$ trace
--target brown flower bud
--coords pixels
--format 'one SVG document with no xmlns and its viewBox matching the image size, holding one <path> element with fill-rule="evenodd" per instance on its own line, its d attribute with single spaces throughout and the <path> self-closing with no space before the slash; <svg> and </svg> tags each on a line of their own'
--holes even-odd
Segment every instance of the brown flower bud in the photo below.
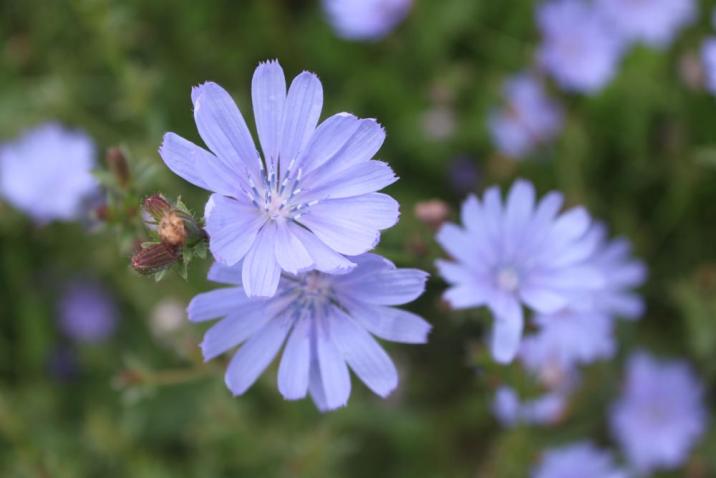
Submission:
<svg viewBox="0 0 716 478">
<path fill-rule="evenodd" d="M 184 220 L 176 211 L 168 211 L 160 220 L 158 224 L 157 232 L 162 243 L 172 246 L 181 246 L 185 244 L 187 237 L 187 232 L 185 227 Z"/>
<path fill-rule="evenodd" d="M 136 271 L 142 274 L 150 274 L 158 272 L 171 266 L 178 261 L 180 257 L 180 253 L 178 249 L 163 243 L 154 244 L 142 249 L 135 253 L 131 260 L 132 266 Z"/>
<path fill-rule="evenodd" d="M 128 186 L 130 179 L 130 173 L 128 163 L 124 154 L 120 148 L 116 147 L 112 147 L 107 150 L 105 159 L 109 169 L 117 180 L 117 182 L 121 187 L 125 188 Z"/>
<path fill-rule="evenodd" d="M 145 198 L 143 205 L 143 209 L 157 222 L 161 221 L 162 218 L 173 209 L 171 204 L 160 194 L 154 194 Z"/>
<path fill-rule="evenodd" d="M 450 213 L 450 209 L 446 202 L 437 199 L 430 200 L 417 203 L 414 210 L 416 218 L 422 222 L 433 228 L 438 228 L 447 218 Z"/>
</svg>

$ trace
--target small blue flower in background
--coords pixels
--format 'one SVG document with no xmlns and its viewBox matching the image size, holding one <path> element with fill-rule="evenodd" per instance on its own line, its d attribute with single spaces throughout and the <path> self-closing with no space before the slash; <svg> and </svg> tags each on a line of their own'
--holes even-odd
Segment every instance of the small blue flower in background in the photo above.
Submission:
<svg viewBox="0 0 716 478">
<path fill-rule="evenodd" d="M 583 0 L 553 0 L 538 7 L 537 20 L 542 36 L 542 42 L 538 51 L 539 64 L 550 74 L 564 90 L 582 93 L 594 93 L 600 90 L 614 77 L 622 55 L 623 43 L 609 28 L 594 6 Z"/>
<path fill-rule="evenodd" d="M 397 25 L 403 21 L 408 14 L 412 6 L 412 0 L 323 0 L 323 6 L 329 21 L 338 35 L 346 39 L 362 41 L 371 40 L 378 40 L 389 34 Z"/>
<path fill-rule="evenodd" d="M 511 427 L 521 424 L 550 425 L 557 423 L 564 414 L 569 396 L 562 390 L 551 391 L 531 400 L 521 401 L 515 390 L 505 385 L 497 389 L 492 406 L 493 413 L 502 426 Z"/>
<path fill-rule="evenodd" d="M 701 49 L 701 58 L 703 66 L 704 80 L 706 90 L 712 94 L 716 94 L 716 37 L 708 37 L 703 43 Z"/>
<path fill-rule="evenodd" d="M 703 402 L 703 387 L 687 363 L 680 360 L 657 360 L 644 352 L 632 354 L 627 365 L 626 380 L 622 396 L 613 406 L 610 419 L 612 431 L 630 464 L 640 473 L 647 473 L 659 469 L 674 469 L 685 462 L 692 448 L 705 430 L 707 417 Z"/>
<path fill-rule="evenodd" d="M 523 304 L 542 314 L 551 314 L 561 311 L 590 292 L 604 286 L 604 278 L 600 272 L 589 260 L 599 244 L 595 234 L 590 234 L 591 218 L 583 208 L 577 207 L 560 214 L 563 198 L 560 193 L 551 192 L 538 202 L 533 184 L 520 179 L 513 184 L 504 204 L 497 187 L 487 189 L 482 201 L 471 195 L 462 206 L 461 217 L 464 227 L 446 223 L 435 238 L 455 261 L 438 260 L 436 264 L 441 274 L 451 286 L 444 294 L 446 301 L 455 309 L 488 306 L 495 316 L 491 344 L 493 358 L 502 363 L 510 362 L 519 351 L 523 327 Z"/>
<path fill-rule="evenodd" d="M 98 191 L 98 184 L 91 173 L 95 163 L 95 144 L 84 132 L 66 129 L 60 124 L 50 122 L 25 131 L 18 139 L 0 146 L 0 196 L 39 223 L 45 223 L 55 220 L 69 221 L 80 217 L 84 201 Z"/>
<path fill-rule="evenodd" d="M 97 282 L 83 281 L 75 281 L 68 285 L 64 291 L 58 305 L 59 325 L 63 333 L 70 338 L 79 342 L 90 343 L 99 343 L 108 339 L 115 331 L 119 317 L 117 307 L 111 295 L 101 286 Z"/>
<path fill-rule="evenodd" d="M 500 152 L 517 160 L 528 154 L 538 146 L 555 138 L 563 125 L 563 114 L 560 106 L 547 96 L 542 85 L 537 78 L 529 74 L 523 74 L 509 79 L 504 88 L 504 94 L 507 104 L 502 108 L 491 113 L 488 120 L 488 126 L 494 142 Z"/>
<path fill-rule="evenodd" d="M 359 255 L 375 247 L 380 237 L 380 231 L 395 225 L 399 214 L 399 204 L 389 196 L 375 192 L 397 180 L 388 164 L 373 159 L 386 137 L 383 129 L 374 119 L 360 119 L 344 112 L 330 117 L 317 126 L 323 103 L 322 85 L 314 74 L 305 71 L 294 79 L 287 93 L 283 71 L 277 61 L 262 63 L 255 71 L 252 84 L 253 110 L 264 159 L 259 155 L 240 111 L 228 93 L 215 83 L 205 83 L 193 89 L 194 116 L 200 134 L 211 153 L 172 133 L 165 134 L 160 154 L 169 168 L 187 181 L 213 192 L 205 208 L 206 228 L 210 238 L 210 249 L 216 260 L 228 266 L 243 262 L 242 281 L 245 293 L 251 297 L 272 297 L 277 290 L 282 270 L 293 274 L 314 269 L 330 273 L 345 273 L 356 265 L 343 255 Z"/>
<path fill-rule="evenodd" d="M 303 399 L 308 392 L 321 412 L 345 406 L 350 395 L 351 385 L 348 367 L 376 394 L 385 397 L 397 387 L 398 377 L 395 366 L 372 335 L 390 341 L 408 343 L 425 343 L 431 326 L 416 314 L 391 307 L 411 302 L 423 293 L 427 274 L 417 269 L 399 269 L 382 257 L 370 253 L 351 258 L 357 265 L 351 272 L 341 275 L 329 275 L 315 271 L 282 275 L 277 295 L 270 299 L 249 299 L 243 291 L 241 266 L 228 267 L 216 263 L 209 272 L 209 280 L 234 286 L 200 294 L 193 299 L 188 308 L 189 320 L 197 322 L 223 318 L 206 332 L 201 347 L 205 359 L 210 360 L 240 345 L 226 371 L 225 382 L 234 395 L 241 395 L 252 385 L 273 360 L 286 341 L 278 371 L 278 388 L 286 400 Z"/>
<path fill-rule="evenodd" d="M 625 478 L 629 475 L 617 467 L 611 454 L 597 448 L 589 442 L 578 442 L 563 447 L 551 449 L 545 452 L 539 465 L 534 468 L 531 474 L 531 478 Z"/>
<path fill-rule="evenodd" d="M 646 1 L 624 0 L 596 0 L 596 5 L 616 34 L 620 35 L 626 42 L 643 42 L 651 47 L 664 48 L 668 46 L 681 29 L 695 20 L 697 11 L 695 2 L 691 0 L 652 0 Z"/>
</svg>

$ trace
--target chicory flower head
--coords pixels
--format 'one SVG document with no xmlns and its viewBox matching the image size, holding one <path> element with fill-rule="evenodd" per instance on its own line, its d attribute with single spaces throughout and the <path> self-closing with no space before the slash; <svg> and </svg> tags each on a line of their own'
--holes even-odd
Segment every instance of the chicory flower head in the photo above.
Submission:
<svg viewBox="0 0 716 478">
<path fill-rule="evenodd" d="M 346 39 L 363 41 L 378 40 L 389 34 L 397 25 L 403 21 L 408 14 L 412 6 L 413 0 L 323 0 L 323 6 L 329 21 L 338 35 Z"/>
<path fill-rule="evenodd" d="M 95 164 L 95 144 L 84 132 L 68 130 L 58 123 L 49 122 L 28 130 L 14 141 L 0 146 L 0 195 L 15 207 L 28 215 L 38 222 L 45 223 L 54 220 L 75 220 L 81 214 L 84 201 L 98 190 L 98 184 L 90 172 Z"/>
<path fill-rule="evenodd" d="M 360 255 L 376 246 L 381 231 L 395 224 L 399 214 L 397 202 L 389 196 L 375 192 L 397 180 L 389 165 L 372 159 L 386 138 L 383 128 L 373 119 L 360 119 L 344 112 L 330 117 L 317 126 L 323 102 L 322 86 L 316 75 L 305 71 L 295 78 L 287 92 L 283 70 L 277 61 L 260 64 L 253 76 L 252 89 L 253 109 L 263 157 L 259 156 L 248 128 L 237 106 L 227 92 L 215 83 L 205 83 L 193 89 L 194 116 L 199 132 L 211 153 L 172 133 L 165 135 L 159 154 L 170 169 L 191 183 L 213 192 L 205 208 L 206 229 L 210 237 L 210 249 L 216 260 L 228 266 L 242 262 L 242 283 L 247 297 L 274 296 L 283 271 L 294 274 L 313 269 L 330 273 L 345 273 L 356 265 L 343 255 Z"/>
<path fill-rule="evenodd" d="M 225 379 L 228 388 L 236 395 L 241 395 L 255 382 L 285 344 L 278 372 L 278 389 L 287 400 L 303 399 L 309 393 L 319 409 L 325 411 L 344 406 L 348 400 L 351 388 L 349 368 L 376 394 L 385 397 L 397 386 L 398 376 L 394 364 L 372 335 L 390 341 L 408 343 L 425 343 L 431 326 L 417 315 L 392 307 L 410 302 L 422 294 L 428 274 L 416 269 L 399 269 L 382 257 L 370 253 L 352 258 L 358 266 L 347 274 L 331 275 L 315 271 L 282 275 L 277 294 L 271 299 L 249 299 L 243 289 L 241 266 L 229 267 L 216 263 L 209 272 L 209 280 L 234 286 L 200 294 L 193 299 L 188 308 L 189 320 L 197 322 L 223 318 L 206 332 L 201 347 L 205 359 L 209 360 L 240 345 L 227 369 Z"/>
<path fill-rule="evenodd" d="M 586 478 L 626 478 L 628 474 L 616 466 L 610 453 L 599 449 L 589 442 L 578 442 L 573 444 L 549 450 L 544 455 L 539 465 L 532 470 L 531 478 L 571 478 L 575 477 Z"/>
<path fill-rule="evenodd" d="M 604 278 L 589 260 L 598 245 L 595 235 L 589 234 L 591 218 L 583 208 L 577 207 L 560 214 L 563 198 L 560 193 L 552 192 L 537 202 L 533 184 L 523 180 L 514 182 L 505 202 L 501 200 L 499 188 L 489 188 L 481 201 L 471 195 L 463 205 L 461 213 L 463 227 L 453 224 L 445 224 L 437 235 L 437 240 L 455 261 L 437 260 L 437 268 L 451 286 L 443 296 L 454 309 L 486 306 L 494 313 L 494 323 L 491 344 L 493 357 L 500 362 L 510 362 L 518 352 L 523 330 L 523 304 L 541 314 L 551 314 L 560 311 L 590 292 L 604 286 Z"/>
<path fill-rule="evenodd" d="M 659 469 L 673 469 L 685 462 L 693 446 L 705 430 L 707 417 L 703 401 L 703 386 L 686 362 L 674 360 L 658 360 L 643 352 L 631 355 L 627 367 L 625 388 L 622 395 L 611 410 L 611 428 L 629 462 L 639 473 L 647 473 Z"/>
<path fill-rule="evenodd" d="M 595 93 L 607 84 L 616 73 L 623 49 L 623 42 L 612 32 L 595 7 L 583 0 L 553 0 L 540 6 L 537 15 L 538 24 L 542 34 L 542 42 L 538 51 L 539 63 L 557 82 L 565 90 L 583 93 Z"/>
<path fill-rule="evenodd" d="M 59 302 L 59 324 L 63 333 L 70 338 L 79 342 L 90 343 L 101 343 L 110 337 L 115 331 L 119 317 L 117 307 L 111 295 L 99 284 L 91 281 L 77 280 L 67 286 Z"/>
<path fill-rule="evenodd" d="M 502 109 L 492 112 L 488 121 L 488 126 L 494 142 L 501 153 L 514 158 L 518 159 L 528 154 L 536 147 L 553 139 L 562 127 L 563 117 L 561 107 L 548 97 L 538 79 L 529 74 L 522 74 L 510 79 L 505 85 L 504 93 L 507 103 Z"/>
<path fill-rule="evenodd" d="M 656 48 L 664 48 L 670 44 L 678 32 L 696 18 L 696 6 L 694 0 L 596 0 L 597 9 L 601 12 L 616 34 L 621 35 L 626 42 L 639 41 Z"/>
</svg>

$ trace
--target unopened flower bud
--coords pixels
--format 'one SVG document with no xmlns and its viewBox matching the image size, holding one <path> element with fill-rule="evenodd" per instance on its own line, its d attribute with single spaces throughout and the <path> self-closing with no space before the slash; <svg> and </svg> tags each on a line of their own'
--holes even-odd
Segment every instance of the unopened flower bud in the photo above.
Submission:
<svg viewBox="0 0 716 478">
<path fill-rule="evenodd" d="M 447 218 L 450 212 L 449 206 L 445 202 L 438 199 L 429 200 L 417 203 L 415 207 L 415 215 L 417 219 L 431 227 L 438 228 Z"/>
<path fill-rule="evenodd" d="M 163 243 L 158 243 L 139 250 L 131 259 L 132 267 L 138 272 L 142 274 L 152 274 L 170 267 L 179 260 L 180 254 L 178 249 Z"/>
<path fill-rule="evenodd" d="M 145 199 L 143 203 L 143 208 L 157 223 L 167 214 L 172 210 L 172 205 L 160 194 L 153 194 Z"/>
<path fill-rule="evenodd" d="M 130 179 L 130 173 L 128 163 L 124 154 L 120 148 L 116 147 L 108 148 L 105 158 L 109 169 L 112 173 L 120 186 L 124 188 L 128 186 Z"/>
<path fill-rule="evenodd" d="M 175 211 L 170 211 L 162 217 L 158 224 L 157 232 L 162 243 L 172 246 L 181 246 L 185 244 L 187 237 L 187 232 L 184 223 L 184 219 Z"/>
</svg>

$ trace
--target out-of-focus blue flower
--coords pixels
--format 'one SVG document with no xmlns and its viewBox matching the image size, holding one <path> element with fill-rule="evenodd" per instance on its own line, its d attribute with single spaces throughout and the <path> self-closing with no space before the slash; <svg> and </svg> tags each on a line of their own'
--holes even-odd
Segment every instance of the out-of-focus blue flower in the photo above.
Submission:
<svg viewBox="0 0 716 478">
<path fill-rule="evenodd" d="M 72 220 L 78 218 L 82 210 L 83 201 L 98 190 L 98 185 L 91 172 L 94 165 L 95 146 L 91 139 L 83 132 L 69 130 L 57 123 L 46 123 L 27 131 L 14 141 L 0 146 L 0 195 L 17 208 L 39 222 L 43 223 L 55 220 Z"/>
<path fill-rule="evenodd" d="M 323 5 L 329 21 L 338 35 L 346 39 L 363 41 L 368 40 L 378 40 L 386 36 L 400 23 L 405 19 L 412 6 L 412 0 L 323 0 Z"/>
<path fill-rule="evenodd" d="M 95 282 L 77 281 L 67 286 L 59 302 L 59 325 L 64 334 L 73 339 L 80 342 L 97 343 L 104 341 L 114 333 L 118 319 L 118 313 L 115 302 L 106 290 Z"/>
<path fill-rule="evenodd" d="M 588 235 L 592 219 L 583 208 L 577 207 L 560 214 L 563 198 L 560 193 L 551 192 L 537 203 L 533 184 L 520 180 L 514 183 L 504 204 L 497 187 L 489 188 L 481 201 L 471 195 L 463 204 L 461 215 L 464 228 L 453 224 L 445 224 L 437 235 L 437 240 L 456 261 L 437 260 L 437 266 L 441 274 L 451 285 L 443 296 L 454 308 L 489 307 L 495 316 L 491 344 L 493 356 L 499 362 L 510 362 L 518 351 L 523 329 L 522 303 L 542 314 L 556 313 L 584 295 L 603 286 L 604 278 L 589 260 L 599 243 L 592 233 Z"/>
<path fill-rule="evenodd" d="M 497 390 L 493 403 L 493 412 L 502 425 L 510 427 L 520 424 L 532 424 L 543 425 L 552 424 L 558 421 L 565 411 L 569 394 L 562 390 L 557 390 L 546 393 L 537 398 L 522 402 L 515 391 L 511 387 L 503 386 Z"/>
<path fill-rule="evenodd" d="M 703 42 L 701 50 L 701 58 L 703 66 L 705 89 L 712 94 L 716 94 L 716 37 L 709 37 Z"/>
<path fill-rule="evenodd" d="M 285 399 L 294 400 L 304 398 L 309 392 L 320 411 L 330 410 L 346 405 L 351 387 L 348 366 L 376 394 L 385 397 L 397 386 L 398 376 L 394 364 L 373 337 L 404 343 L 425 343 L 431 326 L 417 315 L 392 307 L 412 301 L 423 293 L 427 274 L 417 269 L 399 269 L 382 257 L 369 253 L 352 258 L 358 266 L 346 275 L 330 275 L 314 271 L 294 275 L 283 274 L 277 295 L 270 299 L 249 299 L 243 292 L 241 266 L 229 267 L 216 263 L 209 272 L 209 280 L 236 286 L 200 294 L 193 299 L 188 308 L 189 320 L 196 322 L 224 318 L 206 332 L 201 346 L 204 358 L 208 360 L 241 345 L 229 364 L 225 378 L 228 388 L 236 395 L 241 395 L 252 385 L 274 358 L 285 341 L 285 345 L 278 372 L 278 388 Z"/>
<path fill-rule="evenodd" d="M 549 382 L 557 379 L 580 364 L 587 364 L 599 359 L 609 358 L 613 356 L 615 347 L 612 330 L 614 322 L 608 315 L 591 311 L 577 311 L 568 308 L 555 314 L 535 316 L 540 330 L 524 339 L 520 352 L 520 358 L 527 369 Z"/>
<path fill-rule="evenodd" d="M 504 93 L 507 103 L 502 109 L 492 112 L 488 120 L 488 125 L 494 142 L 500 152 L 514 158 L 520 158 L 531 152 L 535 147 L 551 140 L 555 137 L 562 127 L 563 117 L 561 107 L 547 96 L 540 82 L 533 76 L 529 74 L 522 74 L 511 79 L 505 84 Z"/>
<path fill-rule="evenodd" d="M 703 387 L 686 362 L 670 360 L 657 360 L 644 352 L 633 354 L 628 363 L 625 387 L 622 395 L 611 410 L 611 425 L 613 433 L 621 445 L 624 453 L 631 464 L 638 471 L 644 473 L 657 469 L 672 469 L 684 463 L 691 449 L 705 429 L 707 417 L 702 399 Z"/>
<path fill-rule="evenodd" d="M 448 178 L 450 185 L 455 192 L 461 196 L 476 190 L 478 185 L 482 178 L 482 173 L 475 159 L 468 155 L 461 154 L 451 160 L 448 169 Z"/>
<path fill-rule="evenodd" d="M 537 15 L 538 24 L 542 34 L 542 42 L 538 50 L 539 62 L 546 71 L 551 74 L 563 89 L 583 93 L 594 93 L 606 85 L 615 75 L 623 48 L 623 42 L 607 26 L 603 18 L 592 5 L 583 0 L 554 0 L 540 6 Z"/>
<path fill-rule="evenodd" d="M 532 470 L 531 478 L 627 478 L 627 474 L 616 466 L 610 453 L 599 449 L 589 442 L 578 442 L 573 444 L 549 450 L 544 455 L 539 465 Z"/>
<path fill-rule="evenodd" d="M 396 224 L 399 213 L 398 203 L 389 196 L 375 192 L 397 180 L 389 165 L 372 159 L 382 144 L 386 133 L 374 119 L 360 119 L 346 113 L 338 113 L 317 126 L 323 102 L 322 85 L 314 74 L 305 71 L 294 79 L 287 93 L 283 71 L 277 61 L 260 64 L 254 74 L 252 85 L 253 110 L 264 159 L 259 156 L 247 126 L 238 108 L 228 93 L 215 83 L 205 83 L 193 89 L 194 116 L 199 132 L 211 153 L 172 133 L 165 134 L 160 154 L 170 169 L 191 183 L 214 192 L 205 207 L 206 227 L 210 237 L 210 249 L 217 261 L 229 266 L 236 264 L 243 259 L 243 286 L 247 296 L 274 296 L 283 270 L 292 274 L 315 269 L 330 273 L 345 273 L 356 265 L 344 255 L 359 255 L 373 248 L 379 241 L 380 231 Z"/>
<path fill-rule="evenodd" d="M 696 6 L 694 0 L 596 0 L 596 5 L 616 34 L 620 35 L 627 42 L 639 41 L 656 48 L 663 48 L 669 45 L 680 30 L 696 18 Z"/>
</svg>

